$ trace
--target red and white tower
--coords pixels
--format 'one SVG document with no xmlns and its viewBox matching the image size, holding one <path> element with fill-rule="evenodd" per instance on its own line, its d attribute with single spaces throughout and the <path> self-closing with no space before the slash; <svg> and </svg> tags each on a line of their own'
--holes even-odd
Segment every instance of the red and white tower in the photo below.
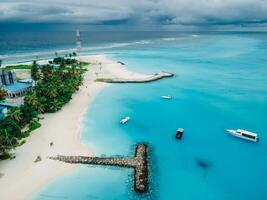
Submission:
<svg viewBox="0 0 267 200">
<path fill-rule="evenodd" d="M 77 28 L 76 35 L 76 42 L 77 48 L 77 52 L 80 52 L 81 50 L 81 42 L 80 33 L 78 29 Z"/>
</svg>

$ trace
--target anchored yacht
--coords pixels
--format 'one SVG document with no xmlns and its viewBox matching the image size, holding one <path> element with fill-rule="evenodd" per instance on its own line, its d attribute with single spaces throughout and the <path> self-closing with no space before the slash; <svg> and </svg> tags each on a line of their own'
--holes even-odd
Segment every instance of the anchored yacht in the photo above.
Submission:
<svg viewBox="0 0 267 200">
<path fill-rule="evenodd" d="M 124 124 L 130 120 L 130 117 L 128 116 L 120 120 L 120 123 L 123 124 Z"/>
<path fill-rule="evenodd" d="M 227 129 L 226 131 L 232 135 L 243 139 L 255 142 L 258 142 L 259 138 L 258 140 L 258 135 L 255 133 L 248 131 L 240 129 L 235 130 Z"/>
<path fill-rule="evenodd" d="M 167 99 L 168 100 L 172 99 L 172 97 L 168 95 L 161 96 L 162 99 Z"/>
</svg>

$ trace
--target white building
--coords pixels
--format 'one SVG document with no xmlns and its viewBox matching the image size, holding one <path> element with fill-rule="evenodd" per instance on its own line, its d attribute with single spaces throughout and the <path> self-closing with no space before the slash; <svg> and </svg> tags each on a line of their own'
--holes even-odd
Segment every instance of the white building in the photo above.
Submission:
<svg viewBox="0 0 267 200">
<path fill-rule="evenodd" d="M 0 87 L 6 85 L 8 85 L 16 83 L 16 75 L 14 71 L 1 70 L 0 68 Z"/>
<path fill-rule="evenodd" d="M 24 82 L 23 80 L 18 82 L 16 80 L 16 75 L 14 71 L 0 70 L 0 87 L 7 91 L 7 97 L 11 98 L 15 98 L 24 96 L 32 87 L 32 85 L 33 81 L 25 80 Z"/>
</svg>

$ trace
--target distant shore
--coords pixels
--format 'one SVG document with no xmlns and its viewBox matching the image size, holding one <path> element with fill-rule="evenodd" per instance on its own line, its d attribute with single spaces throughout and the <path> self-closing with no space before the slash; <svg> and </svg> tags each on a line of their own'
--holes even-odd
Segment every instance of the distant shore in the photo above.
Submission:
<svg viewBox="0 0 267 200">
<path fill-rule="evenodd" d="M 38 129 L 32 132 L 31 136 L 26 139 L 26 143 L 14 150 L 16 158 L 12 160 L 0 161 L 0 173 L 3 175 L 0 179 L 0 187 L 1 199 L 6 200 L 17 200 L 26 199 L 34 193 L 39 191 L 45 184 L 54 178 L 61 175 L 74 168 L 72 164 L 62 163 L 47 159 L 48 156 L 54 156 L 59 154 L 68 155 L 94 155 L 91 150 L 84 146 L 80 138 L 80 134 L 82 126 L 82 118 L 84 113 L 96 96 L 108 83 L 98 82 L 94 80 L 101 78 L 110 78 L 127 80 L 128 79 L 146 79 L 152 76 L 137 73 L 129 71 L 120 63 L 109 59 L 104 55 L 97 55 L 95 56 L 85 56 L 77 57 L 78 60 L 90 63 L 88 70 L 85 74 L 84 79 L 84 83 L 80 88 L 78 92 L 74 94 L 72 100 L 57 113 L 49 114 L 45 114 L 44 118 L 41 122 L 42 126 Z M 39 155 L 42 160 L 36 163 L 34 161 Z M 49 60 L 38 62 L 44 64 Z M 54 146 L 49 146 L 52 141 Z"/>
</svg>

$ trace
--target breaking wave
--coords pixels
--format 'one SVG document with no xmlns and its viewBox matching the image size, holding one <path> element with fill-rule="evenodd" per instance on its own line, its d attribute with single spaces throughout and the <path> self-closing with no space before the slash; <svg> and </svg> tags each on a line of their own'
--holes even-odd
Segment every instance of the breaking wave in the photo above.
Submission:
<svg viewBox="0 0 267 200">
<path fill-rule="evenodd" d="M 39 51 L 23 53 L 5 54 L 0 55 L 0 59 L 18 59 L 38 57 L 54 56 L 56 51 L 59 55 L 63 55 L 71 52 L 75 52 L 77 50 L 74 48 L 69 48 L 67 49 L 52 49 L 48 51 Z M 105 50 L 109 49 L 118 48 L 136 45 L 143 45 L 151 43 L 153 41 L 147 40 L 142 40 L 138 41 L 125 43 L 113 43 L 104 45 L 89 47 L 88 46 L 82 47 L 82 52 L 97 51 L 101 50 Z"/>
</svg>

